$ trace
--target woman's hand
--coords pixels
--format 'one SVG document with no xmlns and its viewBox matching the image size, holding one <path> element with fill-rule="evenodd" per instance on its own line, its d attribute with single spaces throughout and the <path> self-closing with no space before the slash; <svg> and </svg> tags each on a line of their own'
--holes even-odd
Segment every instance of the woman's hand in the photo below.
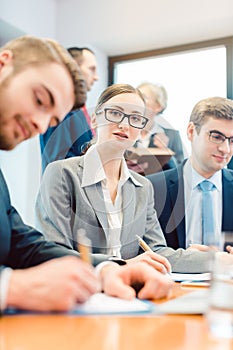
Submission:
<svg viewBox="0 0 233 350">
<path fill-rule="evenodd" d="M 156 253 L 149 251 L 147 251 L 133 258 L 126 260 L 128 264 L 139 262 L 144 262 L 151 266 L 160 272 L 164 274 L 170 273 L 171 271 L 171 266 L 168 260 L 164 257 Z"/>
</svg>

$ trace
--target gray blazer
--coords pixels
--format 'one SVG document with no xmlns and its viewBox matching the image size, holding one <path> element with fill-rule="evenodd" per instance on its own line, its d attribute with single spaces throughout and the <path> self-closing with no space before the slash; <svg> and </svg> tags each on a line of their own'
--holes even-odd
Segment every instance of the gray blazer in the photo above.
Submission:
<svg viewBox="0 0 233 350">
<path fill-rule="evenodd" d="M 81 228 L 85 229 L 87 236 L 92 241 L 94 264 L 107 259 L 108 223 L 102 188 L 100 182 L 94 185 L 84 186 L 82 185 L 84 157 L 74 157 L 64 160 L 56 161 L 48 165 L 43 176 L 41 185 L 36 204 L 36 225 L 45 235 L 47 239 L 66 245 L 76 250 L 77 248 L 77 231 Z M 190 252 L 183 249 L 174 250 L 166 246 L 166 242 L 154 209 L 153 188 L 151 182 L 147 179 L 138 174 L 131 171 L 131 175 L 141 184 L 137 185 L 129 178 L 123 186 L 123 220 L 121 234 L 121 254 L 123 259 L 128 259 L 136 256 L 141 253 L 135 234 L 141 236 L 150 246 L 152 250 L 168 258 L 173 267 L 173 271 L 188 272 L 201 272 L 209 270 L 209 254 L 200 252 Z"/>
</svg>

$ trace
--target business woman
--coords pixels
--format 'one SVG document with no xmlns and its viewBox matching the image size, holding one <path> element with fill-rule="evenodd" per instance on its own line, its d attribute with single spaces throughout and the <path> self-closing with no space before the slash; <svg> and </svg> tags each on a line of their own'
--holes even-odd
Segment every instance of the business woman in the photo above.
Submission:
<svg viewBox="0 0 233 350">
<path fill-rule="evenodd" d="M 95 144 L 90 147 L 84 156 L 61 160 L 49 164 L 44 173 L 36 205 L 36 226 L 45 234 L 47 239 L 64 244 L 72 249 L 78 249 L 77 234 L 81 228 L 85 230 L 87 238 L 91 241 L 94 265 L 110 258 L 125 259 L 128 263 L 140 260 L 145 261 L 157 269 L 165 273 L 170 270 L 170 265 L 165 256 L 169 259 L 176 271 L 185 272 L 201 272 L 206 270 L 205 262 L 201 259 L 197 260 L 193 254 L 182 249 L 175 251 L 167 246 L 154 209 L 153 190 L 151 182 L 144 177 L 128 169 L 124 157 L 125 151 L 135 143 L 148 120 L 145 116 L 145 102 L 140 91 L 128 85 L 122 84 L 116 84 L 107 88 L 100 96 L 92 118 L 92 126 L 97 130 L 97 139 Z M 141 252 L 136 235 L 142 237 L 153 251 Z"/>
</svg>

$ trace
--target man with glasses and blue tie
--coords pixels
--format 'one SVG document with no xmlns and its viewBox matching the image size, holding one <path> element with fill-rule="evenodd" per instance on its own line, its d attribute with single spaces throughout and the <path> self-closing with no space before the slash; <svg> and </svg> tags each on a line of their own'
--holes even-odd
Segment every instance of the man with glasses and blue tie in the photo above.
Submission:
<svg viewBox="0 0 233 350">
<path fill-rule="evenodd" d="M 224 231 L 233 231 L 233 217 L 231 208 L 233 196 L 233 171 L 226 168 L 233 154 L 233 101 L 229 99 L 218 97 L 213 97 L 199 101 L 193 109 L 187 129 L 187 134 L 188 138 L 191 143 L 191 154 L 189 158 L 182 163 L 177 169 L 173 169 L 160 173 L 148 176 L 154 187 L 155 208 L 168 245 L 176 249 L 181 247 L 185 248 L 205 251 L 210 249 L 210 246 L 220 245 L 221 239 L 221 233 Z"/>
</svg>

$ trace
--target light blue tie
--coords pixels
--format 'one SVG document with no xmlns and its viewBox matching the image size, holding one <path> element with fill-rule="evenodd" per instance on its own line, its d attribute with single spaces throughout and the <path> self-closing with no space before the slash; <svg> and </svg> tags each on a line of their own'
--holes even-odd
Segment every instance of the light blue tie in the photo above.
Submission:
<svg viewBox="0 0 233 350">
<path fill-rule="evenodd" d="M 208 245 L 212 245 L 214 239 L 215 229 L 214 217 L 213 208 L 213 200 L 212 191 L 215 187 L 215 185 L 209 181 L 205 180 L 198 185 L 202 192 L 202 236 L 203 244 Z"/>
</svg>

